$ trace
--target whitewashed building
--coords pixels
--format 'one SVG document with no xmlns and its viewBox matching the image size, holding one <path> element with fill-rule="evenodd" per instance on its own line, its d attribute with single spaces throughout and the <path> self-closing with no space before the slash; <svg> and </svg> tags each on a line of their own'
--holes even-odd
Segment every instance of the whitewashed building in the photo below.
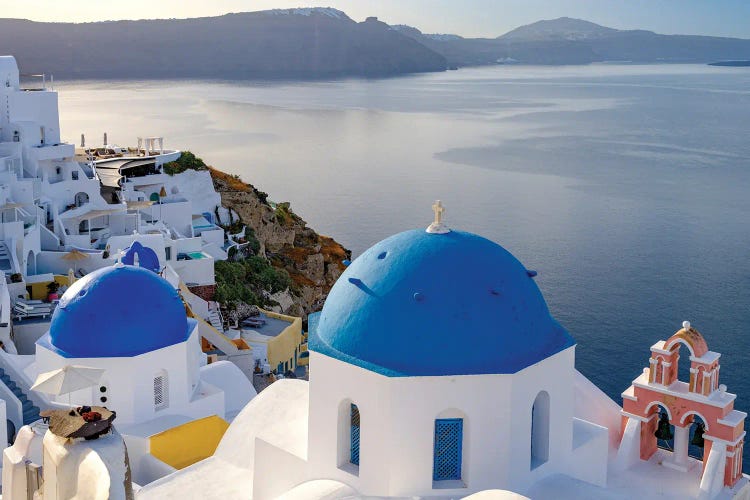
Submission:
<svg viewBox="0 0 750 500">
<path fill-rule="evenodd" d="M 35 356 L 18 356 L 11 358 L 13 376 L 28 396 L 41 408 L 66 408 L 70 406 L 105 406 L 116 411 L 118 428 L 128 446 L 133 482 L 146 483 L 180 468 L 187 457 L 189 464 L 213 452 L 207 439 L 217 443 L 226 425 L 255 394 L 252 384 L 234 364 L 222 361 L 208 366 L 201 348 L 197 321 L 187 317 L 185 307 L 176 289 L 152 270 L 120 263 L 91 273 L 79 280 L 66 291 L 53 315 L 48 332 L 37 341 Z M 40 374 L 62 369 L 67 366 L 80 366 L 104 370 L 98 384 L 56 397 L 28 390 Z M 41 443 L 47 428 L 40 421 L 20 429 L 14 446 L 7 449 L 5 467 L 24 468 L 27 461 L 42 465 Z M 182 442 L 178 457 L 172 454 L 173 443 Z M 204 433 L 203 439 L 191 439 Z"/>
</svg>

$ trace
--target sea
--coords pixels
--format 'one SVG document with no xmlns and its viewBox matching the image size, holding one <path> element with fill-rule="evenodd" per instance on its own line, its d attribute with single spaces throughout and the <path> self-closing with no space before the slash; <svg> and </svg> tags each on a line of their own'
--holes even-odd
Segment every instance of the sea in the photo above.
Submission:
<svg viewBox="0 0 750 500">
<path fill-rule="evenodd" d="M 672 335 L 686 319 L 705 336 L 710 349 L 721 353 L 721 383 L 738 396 L 735 408 L 750 411 L 750 69 L 699 65 L 598 65 L 560 67 L 496 66 L 374 80 L 354 79 L 314 82 L 143 81 L 57 81 L 63 138 L 78 144 L 83 132 L 89 144 L 101 144 L 104 131 L 112 144 L 135 145 L 137 136 L 165 136 L 165 147 L 189 149 L 215 167 L 239 175 L 278 202 L 285 201 L 317 231 L 334 237 L 357 255 L 382 238 L 407 229 L 425 227 L 433 220 L 432 203 L 441 199 L 449 227 L 474 232 L 498 242 L 539 275 L 535 278 L 553 314 L 577 340 L 576 367 L 620 404 L 621 394 L 648 364 L 649 346 Z M 680 373 L 687 377 L 686 351 Z"/>
</svg>

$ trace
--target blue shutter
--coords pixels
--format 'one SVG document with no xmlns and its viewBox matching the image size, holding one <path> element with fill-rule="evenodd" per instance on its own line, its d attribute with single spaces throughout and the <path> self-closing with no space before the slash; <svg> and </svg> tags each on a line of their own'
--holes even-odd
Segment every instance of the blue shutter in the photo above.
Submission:
<svg viewBox="0 0 750 500">
<path fill-rule="evenodd" d="M 437 481 L 448 480 L 461 480 L 463 425 L 463 419 L 437 419 L 435 423 L 434 456 L 433 473 L 433 480 Z"/>
<path fill-rule="evenodd" d="M 350 462 L 355 465 L 359 466 L 360 438 L 360 414 L 357 406 L 351 403 L 350 418 L 350 434 L 351 438 L 350 457 Z"/>
</svg>

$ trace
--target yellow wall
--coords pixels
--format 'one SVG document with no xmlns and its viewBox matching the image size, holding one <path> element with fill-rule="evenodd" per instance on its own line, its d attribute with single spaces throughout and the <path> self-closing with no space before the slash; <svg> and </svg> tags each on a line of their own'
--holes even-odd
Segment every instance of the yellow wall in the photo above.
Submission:
<svg viewBox="0 0 750 500">
<path fill-rule="evenodd" d="M 302 320 L 301 318 L 284 315 L 268 311 L 262 311 L 265 315 L 271 318 L 279 319 L 291 323 L 279 335 L 268 341 L 267 346 L 267 358 L 272 370 L 276 368 L 279 363 L 283 363 L 291 360 L 295 360 L 295 349 L 302 343 Z"/>
<path fill-rule="evenodd" d="M 46 300 L 48 296 L 48 292 L 47 285 L 49 281 L 34 283 L 27 283 L 27 286 L 31 286 L 31 294 L 30 299 L 37 300 Z M 66 286 L 70 285 L 68 275 L 54 275 L 54 280 L 61 286 L 65 285 Z M 63 295 L 59 290 L 57 295 Z"/>
<path fill-rule="evenodd" d="M 149 437 L 150 445 L 150 453 L 155 457 L 179 470 L 213 455 L 229 424 L 220 417 L 213 415 L 175 427 Z"/>
</svg>

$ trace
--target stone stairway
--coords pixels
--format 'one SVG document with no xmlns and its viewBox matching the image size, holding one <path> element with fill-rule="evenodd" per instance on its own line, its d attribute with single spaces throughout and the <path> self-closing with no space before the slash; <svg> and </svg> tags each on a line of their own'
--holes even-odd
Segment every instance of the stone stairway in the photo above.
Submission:
<svg viewBox="0 0 750 500">
<path fill-rule="evenodd" d="M 0 370 L 0 379 L 16 396 L 22 402 L 23 418 L 23 424 L 27 425 L 39 419 L 40 417 L 39 413 L 40 409 L 32 403 L 21 389 L 8 375 L 1 367 Z"/>
<path fill-rule="evenodd" d="M 13 272 L 13 268 L 12 259 L 10 255 L 9 250 L 7 246 L 4 242 L 0 242 L 0 270 L 1 270 L 7 273 Z"/>
<path fill-rule="evenodd" d="M 222 333 L 224 332 L 223 323 L 221 315 L 218 309 L 209 309 L 209 323 L 217 330 Z"/>
</svg>

